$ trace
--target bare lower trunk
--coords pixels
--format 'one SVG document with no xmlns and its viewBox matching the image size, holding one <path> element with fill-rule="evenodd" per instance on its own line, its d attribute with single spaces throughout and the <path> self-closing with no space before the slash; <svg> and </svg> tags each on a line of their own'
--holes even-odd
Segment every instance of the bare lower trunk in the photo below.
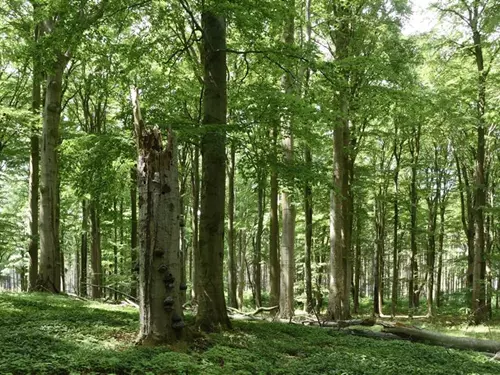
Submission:
<svg viewBox="0 0 500 375">
<path fill-rule="evenodd" d="M 305 307 L 307 312 L 312 312 L 314 307 L 312 292 L 312 279 L 311 260 L 312 252 L 313 230 L 313 218 L 312 195 L 312 187 L 309 181 L 306 184 L 304 191 L 305 211 L 305 270 L 304 275 L 305 281 L 306 303 Z M 308 147 L 306 150 L 305 162 L 309 169 L 312 168 L 312 158 L 311 151 Z"/>
<path fill-rule="evenodd" d="M 132 167 L 131 172 L 131 185 L 130 189 L 131 205 L 131 236 L 130 240 L 131 250 L 131 297 L 137 297 L 137 289 L 138 255 L 137 257 L 138 249 L 138 231 L 137 208 L 137 169 Z"/>
<path fill-rule="evenodd" d="M 102 277 L 103 279 L 102 268 L 101 243 L 99 204 L 97 200 L 92 200 L 90 204 L 91 238 L 91 257 L 92 279 L 92 298 L 96 299 L 101 298 L 102 292 Z"/>
<path fill-rule="evenodd" d="M 231 324 L 227 315 L 223 281 L 224 265 L 224 222 L 225 200 L 225 145 L 226 141 L 225 128 L 227 112 L 226 53 L 226 25 L 224 17 L 215 13 L 205 8 L 202 12 L 202 26 L 204 31 L 203 46 L 203 57 L 205 93 L 203 99 L 203 125 L 211 130 L 203 133 L 201 144 L 202 164 L 201 207 L 199 243 L 200 262 L 199 267 L 199 283 L 198 308 L 196 323 L 203 331 L 212 331 L 222 328 L 230 328 Z"/>
<path fill-rule="evenodd" d="M 280 286 L 280 268 L 278 248 L 279 237 L 278 236 L 279 221 L 278 216 L 278 187 L 277 160 L 274 160 L 274 165 L 271 166 L 270 193 L 270 234 L 269 253 L 270 303 L 271 306 L 275 306 L 279 304 Z M 277 135 L 278 131 L 275 125 L 272 132 L 273 152 L 273 156 L 276 156 L 276 151 Z"/>
<path fill-rule="evenodd" d="M 294 314 L 294 289 L 295 267 L 294 251 L 295 233 L 295 208 L 291 200 L 291 194 L 284 188 L 281 193 L 282 215 L 282 235 L 280 251 L 280 284 L 279 313 L 281 318 L 291 318 Z M 289 114 L 282 114 L 283 142 L 282 140 L 284 158 L 284 162 L 290 165 L 293 163 L 294 151 L 292 123 Z M 293 12 L 295 1 L 291 0 L 289 4 L 291 10 L 285 21 L 283 37 L 284 43 L 291 47 L 294 43 L 295 22 Z M 292 77 L 289 73 L 285 73 L 282 77 L 282 88 L 286 94 L 291 95 L 294 89 Z"/>
<path fill-rule="evenodd" d="M 230 152 L 229 182 L 228 193 L 229 193 L 228 206 L 228 222 L 229 226 L 228 235 L 228 270 L 229 268 L 228 277 L 228 305 L 234 308 L 238 308 L 237 297 L 237 277 L 235 245 L 234 213 L 235 205 L 235 193 L 234 189 L 235 177 L 235 161 L 236 149 L 234 143 L 231 143 Z"/>
<path fill-rule="evenodd" d="M 239 230 L 239 241 L 238 264 L 238 281 L 237 290 L 238 308 L 242 311 L 244 304 L 244 299 L 245 277 L 245 270 L 246 264 L 245 260 L 246 256 L 246 234 L 243 230 Z"/>
<path fill-rule="evenodd" d="M 30 216 L 29 220 L 30 230 L 30 241 L 28 247 L 28 251 L 30 259 L 29 270 L 29 290 L 35 290 L 38 274 L 38 247 L 39 243 L 38 239 L 39 235 L 39 202 L 40 162 L 40 142 L 38 129 L 33 129 L 30 139 L 30 158 L 29 181 L 29 198 Z M 32 94 L 32 112 L 39 120 L 40 109 L 42 100 L 41 95 L 41 84 L 42 78 L 39 60 L 35 53 L 33 56 L 33 71 Z M 35 51 L 39 50 L 38 42 L 40 31 L 40 25 L 36 24 L 34 32 L 34 37 Z M 34 19 L 37 15 L 37 7 L 35 6 L 33 11 Z"/>
<path fill-rule="evenodd" d="M 47 81 L 43 122 L 43 129 L 41 153 L 41 174 L 40 187 L 41 197 L 40 220 L 40 252 L 39 273 L 37 281 L 37 290 L 60 293 L 61 287 L 59 256 L 57 216 L 58 206 L 57 201 L 58 175 L 58 165 L 57 148 L 59 137 L 59 130 L 61 111 L 63 73 L 66 63 L 66 58 L 60 54 L 54 64 L 52 70 L 47 77 Z"/>
<path fill-rule="evenodd" d="M 87 296 L 87 280 L 88 258 L 88 214 L 89 210 L 88 208 L 87 201 L 83 200 L 82 203 L 82 223 L 81 242 L 80 253 L 81 257 L 80 272 L 80 296 Z"/>
<path fill-rule="evenodd" d="M 253 276 L 255 291 L 255 302 L 257 307 L 262 307 L 262 288 L 261 283 L 262 275 L 261 264 L 262 246 L 262 242 L 264 215 L 264 198 L 265 188 L 264 184 L 265 178 L 260 176 L 258 186 L 258 207 L 257 228 L 255 240 L 255 247 L 253 263 Z"/>
<path fill-rule="evenodd" d="M 200 256 L 199 249 L 199 198 L 200 186 L 199 163 L 200 150 L 198 146 L 195 146 L 193 161 L 193 165 L 191 173 L 192 195 L 192 238 L 192 272 L 191 277 L 192 283 L 191 296 L 194 301 L 197 301 L 197 297 L 199 294 L 199 279 L 198 281 Z"/>
</svg>

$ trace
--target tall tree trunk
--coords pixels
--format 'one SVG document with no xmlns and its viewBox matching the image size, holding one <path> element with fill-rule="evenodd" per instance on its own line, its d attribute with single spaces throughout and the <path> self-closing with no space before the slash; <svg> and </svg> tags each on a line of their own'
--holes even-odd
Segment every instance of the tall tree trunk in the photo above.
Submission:
<svg viewBox="0 0 500 375">
<path fill-rule="evenodd" d="M 312 252 L 313 230 L 313 218 L 312 195 L 312 190 L 311 181 L 307 180 L 304 191 L 305 211 L 305 280 L 306 302 L 306 312 L 311 313 L 314 307 L 314 302 L 312 294 L 312 277 L 311 260 Z M 312 157 L 310 148 L 307 146 L 305 153 L 305 160 L 308 170 L 311 170 L 312 166 Z"/>
<path fill-rule="evenodd" d="M 468 262 L 466 285 L 469 302 L 471 298 L 470 292 L 472 289 L 473 278 L 475 233 L 474 226 L 474 215 L 472 191 L 469 181 L 469 173 L 464 163 L 460 160 L 457 152 L 455 150 L 454 155 L 459 185 L 461 209 L 461 219 L 463 230 L 467 238 Z"/>
<path fill-rule="evenodd" d="M 411 228 L 410 235 L 410 241 L 411 255 L 410 262 L 409 297 L 409 303 L 410 315 L 419 305 L 419 299 L 420 295 L 418 267 L 418 256 L 417 233 L 418 229 L 417 216 L 418 203 L 417 180 L 417 174 L 420 149 L 420 143 L 421 125 L 419 124 L 415 126 L 414 125 L 412 138 L 410 141 L 411 167 L 410 206 L 411 204 L 410 213 Z"/>
<path fill-rule="evenodd" d="M 276 123 L 275 123 L 272 130 L 272 150 L 273 159 L 271 167 L 270 188 L 270 229 L 269 252 L 269 269 L 270 291 L 270 306 L 276 306 L 279 304 L 280 286 L 280 267 L 278 247 L 279 247 L 279 229 L 278 206 L 278 189 L 277 158 L 277 146 L 278 128 Z"/>
<path fill-rule="evenodd" d="M 479 7 L 478 2 L 474 2 L 473 13 L 470 24 L 472 28 L 475 57 L 477 68 L 478 79 L 477 92 L 477 140 L 476 161 L 475 180 L 476 184 L 475 193 L 475 204 L 474 208 L 476 225 L 473 277 L 472 302 L 472 309 L 475 323 L 480 323 L 487 319 L 485 279 L 484 271 L 485 267 L 485 226 L 484 211 L 486 204 L 487 189 L 485 175 L 486 133 L 485 113 L 486 109 L 486 81 L 487 73 L 484 68 L 484 63 L 481 34 L 478 28 Z"/>
<path fill-rule="evenodd" d="M 228 205 L 228 222 L 229 226 L 228 235 L 228 266 L 229 270 L 228 277 L 228 303 L 230 307 L 236 308 L 238 307 L 237 298 L 237 275 L 236 262 L 235 239 L 234 219 L 235 201 L 235 193 L 234 189 L 235 177 L 235 164 L 236 150 L 234 142 L 232 142 L 230 148 L 230 160 L 229 175 L 228 177 L 229 181 L 228 194 L 229 192 Z"/>
<path fill-rule="evenodd" d="M 204 80 L 205 92 L 203 99 L 203 125 L 211 130 L 203 133 L 201 143 L 202 165 L 201 205 L 199 249 L 200 257 L 199 271 L 200 293 L 198 297 L 198 309 L 196 323 L 203 331 L 212 331 L 221 328 L 230 328 L 231 324 L 227 315 L 223 281 L 225 185 L 225 144 L 226 140 L 225 129 L 227 110 L 226 55 L 226 26 L 224 17 L 215 13 L 207 7 L 202 11 Z"/>
<path fill-rule="evenodd" d="M 86 298 L 87 294 L 87 281 L 88 259 L 88 217 L 89 211 L 87 201 L 83 199 L 82 204 L 82 223 L 81 242 L 80 255 L 81 253 L 80 276 L 80 295 Z"/>
<path fill-rule="evenodd" d="M 181 270 L 181 304 L 185 304 L 187 297 L 187 268 L 188 246 L 186 235 L 185 222 L 186 214 L 186 210 L 184 200 L 184 196 L 186 192 L 185 179 L 182 180 L 180 191 L 180 204 L 179 208 L 180 216 L 180 248 Z"/>
<path fill-rule="evenodd" d="M 333 130 L 333 185 L 335 189 L 331 191 L 330 220 L 330 288 L 328 314 L 332 319 L 348 319 L 350 314 L 349 297 L 351 268 L 350 261 L 351 256 L 350 237 L 351 220 L 349 211 L 351 203 L 349 183 L 349 176 L 351 159 L 348 148 L 350 144 L 349 115 L 350 108 L 349 89 L 349 72 L 343 68 L 341 82 L 338 91 L 334 96 L 334 103 L 338 111 Z M 344 5 L 337 4 L 334 9 L 335 16 L 339 18 L 338 24 L 332 34 L 332 40 L 335 44 L 336 50 L 335 57 L 337 61 L 343 61 L 349 57 L 350 22 L 349 17 L 350 9 L 348 3 Z"/>
<path fill-rule="evenodd" d="M 191 275 L 192 285 L 191 296 L 193 301 L 197 301 L 197 297 L 199 294 L 199 266 L 200 262 L 199 243 L 199 213 L 200 183 L 199 164 L 200 148 L 195 145 L 193 160 L 193 165 L 191 173 L 192 195 L 192 253 L 192 271 Z"/>
<path fill-rule="evenodd" d="M 262 277 L 261 263 L 262 249 L 262 240 L 264 220 L 264 212 L 265 176 L 259 176 L 258 187 L 258 207 L 257 228 L 255 240 L 255 247 L 253 265 L 253 276 L 255 291 L 255 302 L 257 307 L 261 307 L 262 303 L 262 287 L 261 283 Z"/>
<path fill-rule="evenodd" d="M 137 168 L 132 168 L 131 171 L 130 197 L 131 199 L 131 235 L 130 239 L 131 251 L 131 293 L 130 291 L 132 297 L 137 297 L 137 285 L 138 259 L 137 255 L 138 251 L 138 230 L 137 207 Z"/>
<path fill-rule="evenodd" d="M 57 147 L 59 139 L 59 128 L 61 113 L 62 90 L 63 74 L 67 60 L 61 53 L 48 73 L 44 107 L 41 155 L 41 176 L 40 185 L 41 198 L 40 221 L 40 252 L 39 273 L 37 281 L 37 290 L 59 293 L 61 288 L 59 256 L 57 214 L 58 208 L 57 195 L 59 174 L 58 167 Z"/>
<path fill-rule="evenodd" d="M 39 170 L 40 156 L 39 137 L 37 129 L 33 129 L 30 139 L 30 158 L 29 183 L 30 231 L 30 241 L 28 247 L 28 251 L 30 259 L 29 272 L 29 290 L 35 290 L 38 274 L 38 252 L 39 220 Z M 32 111 L 38 118 L 41 105 L 41 71 L 39 59 L 36 53 L 33 56 L 33 72 L 32 95 Z M 40 29 L 39 25 L 35 25 L 34 37 L 35 51 L 39 50 L 38 43 Z M 36 8 L 34 8 L 34 13 L 36 12 Z"/>
<path fill-rule="evenodd" d="M 119 239 L 118 238 L 118 212 L 116 200 L 114 200 L 113 205 L 114 220 L 113 221 L 113 236 L 114 240 L 113 249 L 113 273 L 115 282 L 113 286 L 114 290 L 114 300 L 117 301 L 118 299 L 118 243 Z"/>
<path fill-rule="evenodd" d="M 394 183 L 394 193 L 393 210 L 394 214 L 393 223 L 393 268 L 392 279 L 391 302 L 391 314 L 392 318 L 396 315 L 396 311 L 398 299 L 399 275 L 399 197 L 399 180 L 400 164 L 402 148 L 402 142 L 398 138 L 398 126 L 396 121 L 395 126 L 395 137 L 393 151 L 393 155 L 396 162 L 393 179 Z"/>
<path fill-rule="evenodd" d="M 281 318 L 291 318 L 294 314 L 294 290 L 295 264 L 294 254 L 295 234 L 295 208 L 291 200 L 291 196 L 286 189 L 282 189 L 281 195 L 282 213 L 282 236 L 280 252 L 280 286 L 279 313 Z M 293 164 L 294 152 L 292 122 L 289 114 L 283 114 L 283 143 L 284 162 L 288 164 Z M 295 10 L 295 0 L 289 0 L 288 4 L 290 13 L 286 18 L 284 27 L 283 40 L 286 45 L 292 47 L 294 44 L 295 20 L 294 14 Z M 290 95 L 294 92 L 292 77 L 290 73 L 285 73 L 282 77 L 282 87 L 286 95 Z"/>
<path fill-rule="evenodd" d="M 139 153 L 138 166 L 140 245 L 139 258 L 139 286 L 140 328 L 138 342 L 144 345 L 163 343 L 172 343 L 184 338 L 184 325 L 180 294 L 180 273 L 181 265 L 179 243 L 180 245 L 180 199 L 178 179 L 177 149 L 174 132 L 169 128 L 166 146 L 158 129 L 146 130 L 141 115 L 137 88 L 131 88 L 131 94 Z"/>
<path fill-rule="evenodd" d="M 92 279 L 92 298 L 96 299 L 101 298 L 102 292 L 102 281 L 103 277 L 102 270 L 101 244 L 100 221 L 100 212 L 99 201 L 94 198 L 90 203 L 91 238 L 91 257 Z"/>
<path fill-rule="evenodd" d="M 437 308 L 441 307 L 441 289 L 442 279 L 443 257 L 444 246 L 445 224 L 445 214 L 446 206 L 444 194 L 443 195 L 440 206 L 440 220 L 438 242 L 438 255 L 439 253 L 438 262 L 438 266 L 436 284 L 434 300 Z"/>
<path fill-rule="evenodd" d="M 239 241 L 238 264 L 238 279 L 237 292 L 238 308 L 242 311 L 244 304 L 244 299 L 245 277 L 245 270 L 246 260 L 245 262 L 246 254 L 246 235 L 245 231 L 241 230 L 239 232 Z"/>
</svg>

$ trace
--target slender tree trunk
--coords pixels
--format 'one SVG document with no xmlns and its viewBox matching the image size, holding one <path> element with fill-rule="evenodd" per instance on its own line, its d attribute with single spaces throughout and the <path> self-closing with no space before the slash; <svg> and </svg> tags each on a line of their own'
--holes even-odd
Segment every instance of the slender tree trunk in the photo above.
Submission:
<svg viewBox="0 0 500 375">
<path fill-rule="evenodd" d="M 484 270 L 485 268 L 485 226 L 484 211 L 486 204 L 487 189 L 485 175 L 486 139 L 486 125 L 484 116 L 486 109 L 486 78 L 487 74 L 484 69 L 484 64 L 481 33 L 478 29 L 478 18 L 479 6 L 476 1 L 473 8 L 474 15 L 471 21 L 475 55 L 478 76 L 477 97 L 477 140 L 476 161 L 475 180 L 476 184 L 475 193 L 475 204 L 474 208 L 476 225 L 473 277 L 472 302 L 472 309 L 475 323 L 480 323 L 487 319 L 486 299 Z"/>
<path fill-rule="evenodd" d="M 99 201 L 94 198 L 90 203 L 91 238 L 91 257 L 92 279 L 92 298 L 96 299 L 101 298 L 102 294 L 102 288 L 101 290 L 103 276 L 102 271 L 101 243 L 100 222 L 100 216 Z"/>
<path fill-rule="evenodd" d="M 30 158 L 29 181 L 30 233 L 30 240 L 28 250 L 30 259 L 29 272 L 29 290 L 35 290 L 38 274 L 38 259 L 39 215 L 39 162 L 40 156 L 39 137 L 37 129 L 33 129 L 30 139 Z M 35 116 L 39 116 L 41 104 L 41 76 L 39 59 L 35 52 L 33 59 L 33 72 L 32 95 L 32 110 Z M 38 42 L 40 29 L 39 25 L 36 25 L 34 35 L 35 50 L 38 50 Z M 34 13 L 37 11 L 35 7 Z"/>
<path fill-rule="evenodd" d="M 245 268 L 246 260 L 245 262 L 246 254 L 246 234 L 243 230 L 239 230 L 239 242 L 238 265 L 238 281 L 237 290 L 238 308 L 242 311 L 244 304 L 244 299 L 245 277 Z"/>
<path fill-rule="evenodd" d="M 236 150 L 234 142 L 232 142 L 230 148 L 230 158 L 229 177 L 228 175 L 229 182 L 228 193 L 229 191 L 228 206 L 228 222 L 229 226 L 228 235 L 228 266 L 229 270 L 228 277 L 228 305 L 234 308 L 238 308 L 237 297 L 237 274 L 236 263 L 235 238 L 234 221 L 235 199 L 234 182 L 235 184 L 235 162 Z"/>
<path fill-rule="evenodd" d="M 361 221 L 358 215 L 356 218 L 356 231 L 355 244 L 354 267 L 354 284 L 353 301 L 353 305 L 354 313 L 358 315 L 359 311 L 360 287 L 361 275 L 362 257 L 361 250 Z"/>
<path fill-rule="evenodd" d="M 417 175 L 420 147 L 420 140 L 421 126 L 420 124 L 413 128 L 413 137 L 410 142 L 411 163 L 412 161 L 411 170 L 410 203 L 411 207 L 410 212 L 411 229 L 410 236 L 410 246 L 411 250 L 409 287 L 408 291 L 409 295 L 409 303 L 410 315 L 419 305 L 419 299 L 420 295 L 419 288 L 418 259 L 417 230 L 418 232 L 417 214 L 418 204 L 417 181 Z"/>
<path fill-rule="evenodd" d="M 312 252 L 313 230 L 313 218 L 312 195 L 312 189 L 311 182 L 307 181 L 304 191 L 305 211 L 305 274 L 306 308 L 306 312 L 311 313 L 314 307 L 314 302 L 312 294 L 312 277 L 311 260 Z M 312 166 L 312 157 L 310 148 L 307 146 L 305 153 L 305 160 L 308 170 L 311 170 Z"/>
<path fill-rule="evenodd" d="M 192 206 L 192 255 L 192 272 L 191 276 L 192 284 L 191 296 L 194 302 L 196 301 L 199 294 L 200 285 L 199 278 L 199 267 L 200 262 L 199 243 L 199 199 L 200 185 L 199 162 L 200 150 L 198 146 L 195 146 L 192 171 L 191 170 L 192 198 L 193 201 Z"/>
<path fill-rule="evenodd" d="M 187 296 L 187 268 L 188 246 L 186 235 L 185 222 L 186 215 L 185 212 L 184 196 L 186 191 L 185 184 L 183 181 L 180 190 L 180 206 L 179 210 L 180 214 L 180 248 L 181 270 L 181 297 L 180 297 L 182 306 L 186 302 Z"/>
<path fill-rule="evenodd" d="M 264 212 L 265 176 L 260 176 L 258 184 L 258 207 L 257 228 L 255 240 L 255 248 L 253 266 L 253 276 L 255 291 L 255 302 L 257 307 L 262 307 L 262 287 L 261 283 L 262 277 L 261 263 L 262 249 L 262 238 L 264 227 Z"/>
<path fill-rule="evenodd" d="M 130 187 L 131 207 L 131 235 L 130 239 L 131 251 L 131 297 L 137 297 L 137 282 L 138 262 L 138 258 L 137 254 L 138 250 L 138 231 L 137 208 L 137 169 L 132 167 L 131 172 L 131 183 Z"/>
<path fill-rule="evenodd" d="M 88 211 L 89 213 L 87 202 L 86 200 L 82 200 L 82 223 L 81 242 L 80 255 L 81 253 L 80 276 L 80 295 L 86 298 L 87 294 L 87 280 L 88 258 Z"/>
<path fill-rule="evenodd" d="M 462 226 L 467 239 L 468 263 L 466 283 L 466 287 L 468 291 L 468 298 L 470 302 L 471 296 L 470 291 L 472 291 L 474 259 L 474 240 L 475 236 L 474 225 L 473 200 L 471 191 L 472 189 L 469 183 L 469 174 L 465 165 L 462 164 L 456 151 L 454 155 L 459 185 L 461 209 L 461 216 Z"/>
<path fill-rule="evenodd" d="M 113 230 L 114 239 L 113 250 L 113 273 L 115 281 L 113 288 L 115 289 L 114 294 L 114 300 L 117 301 L 118 299 L 118 282 L 117 284 L 118 276 L 118 224 L 119 226 L 118 219 L 118 213 L 116 199 L 113 203 L 113 211 L 114 215 Z"/>
<path fill-rule="evenodd" d="M 198 296 L 198 309 L 196 323 L 203 331 L 213 331 L 219 328 L 230 328 L 231 324 L 227 314 L 223 283 L 225 184 L 225 144 L 226 140 L 225 129 L 227 110 L 226 65 L 226 26 L 224 17 L 214 13 L 206 7 L 202 12 L 203 42 L 203 57 L 205 93 L 203 99 L 203 125 L 211 130 L 203 134 L 201 143 L 202 163 L 201 208 L 199 242 L 200 263 L 199 272 L 200 292 Z"/>
<path fill-rule="evenodd" d="M 395 136 L 393 153 L 396 163 L 393 179 L 394 183 L 394 193 L 393 210 L 394 214 L 393 225 L 393 268 L 392 279 L 391 302 L 391 315 L 393 318 L 396 314 L 396 310 L 398 301 L 399 273 L 399 234 L 398 236 L 399 228 L 399 177 L 402 143 L 398 138 L 398 126 L 396 122 L 395 129 Z"/>
<path fill-rule="evenodd" d="M 294 251 L 295 237 L 295 208 L 292 203 L 291 196 L 286 189 L 282 189 L 281 195 L 282 213 L 282 237 L 280 255 L 280 284 L 279 313 L 281 318 L 291 318 L 294 314 L 294 289 L 295 267 Z M 284 126 L 284 135 L 282 143 L 283 144 L 284 162 L 288 164 L 293 164 L 294 152 L 292 124 L 288 114 L 283 114 Z M 290 0 L 289 5 L 290 13 L 287 17 L 285 23 L 283 36 L 283 40 L 285 44 L 291 47 L 294 45 L 295 22 L 294 15 L 295 0 Z M 282 78 L 282 88 L 286 94 L 290 95 L 294 92 L 292 77 L 289 73 L 285 73 Z"/>
<path fill-rule="evenodd" d="M 277 143 L 278 131 L 277 124 L 274 124 L 272 133 L 273 162 L 271 167 L 270 190 L 270 230 L 269 253 L 270 304 L 272 306 L 276 306 L 279 304 L 280 286 L 280 265 L 278 248 L 279 246 L 279 235 L 278 200 L 278 185 L 277 162 L 276 158 L 277 154 Z"/>
<path fill-rule="evenodd" d="M 43 119 L 43 123 L 41 155 L 41 175 L 40 186 L 41 198 L 40 221 L 40 252 L 39 273 L 37 281 L 37 290 L 59 293 L 61 288 L 58 239 L 58 227 L 57 223 L 58 211 L 57 193 L 58 187 L 58 166 L 57 147 L 59 139 L 59 128 L 61 113 L 62 90 L 63 74 L 67 59 L 62 55 L 58 55 L 57 59 L 47 76 L 47 81 Z"/>
</svg>

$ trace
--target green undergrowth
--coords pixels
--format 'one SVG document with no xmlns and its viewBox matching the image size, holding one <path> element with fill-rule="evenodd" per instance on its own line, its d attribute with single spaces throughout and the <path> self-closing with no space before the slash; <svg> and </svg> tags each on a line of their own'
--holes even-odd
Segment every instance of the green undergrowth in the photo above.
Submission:
<svg viewBox="0 0 500 375">
<path fill-rule="evenodd" d="M 329 329 L 308 327 L 287 324 L 258 322 L 234 322 L 234 329 L 229 332 L 200 336 L 186 348 L 175 347 L 143 348 L 134 346 L 134 340 L 138 327 L 138 311 L 130 308 L 77 300 L 68 297 L 37 294 L 0 294 L 0 374 L 142 374 L 307 374 L 378 374 L 382 375 L 397 374 L 500 374 L 500 365 L 479 354 L 397 341 L 380 341 L 352 336 Z"/>
</svg>

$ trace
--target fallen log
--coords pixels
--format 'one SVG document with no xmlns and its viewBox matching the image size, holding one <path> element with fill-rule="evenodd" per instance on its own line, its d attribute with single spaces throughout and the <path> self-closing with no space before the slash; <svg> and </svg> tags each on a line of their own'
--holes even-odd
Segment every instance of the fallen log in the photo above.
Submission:
<svg viewBox="0 0 500 375">
<path fill-rule="evenodd" d="M 358 336 L 375 339 L 384 340 L 408 340 L 406 339 L 391 333 L 379 332 L 372 331 L 363 329 L 349 329 L 344 331 L 343 332 L 343 333 Z"/>
<path fill-rule="evenodd" d="M 368 318 L 370 319 L 354 319 L 350 320 L 330 321 L 319 321 L 307 320 L 302 323 L 305 325 L 318 325 L 325 328 L 338 328 L 336 329 L 346 328 L 352 326 L 373 326 L 377 323 L 374 319 Z"/>
<path fill-rule="evenodd" d="M 385 326 L 382 330 L 383 333 L 389 333 L 414 342 L 418 342 L 450 348 L 476 351 L 481 352 L 498 353 L 500 350 L 500 341 L 477 339 L 473 338 L 450 336 L 426 330 L 407 327 L 402 327 L 398 326 L 390 327 Z"/>
<path fill-rule="evenodd" d="M 255 311 L 251 314 L 255 316 L 256 315 L 263 312 L 271 312 L 279 309 L 279 306 L 273 306 L 271 307 L 260 307 L 255 310 Z"/>
</svg>

